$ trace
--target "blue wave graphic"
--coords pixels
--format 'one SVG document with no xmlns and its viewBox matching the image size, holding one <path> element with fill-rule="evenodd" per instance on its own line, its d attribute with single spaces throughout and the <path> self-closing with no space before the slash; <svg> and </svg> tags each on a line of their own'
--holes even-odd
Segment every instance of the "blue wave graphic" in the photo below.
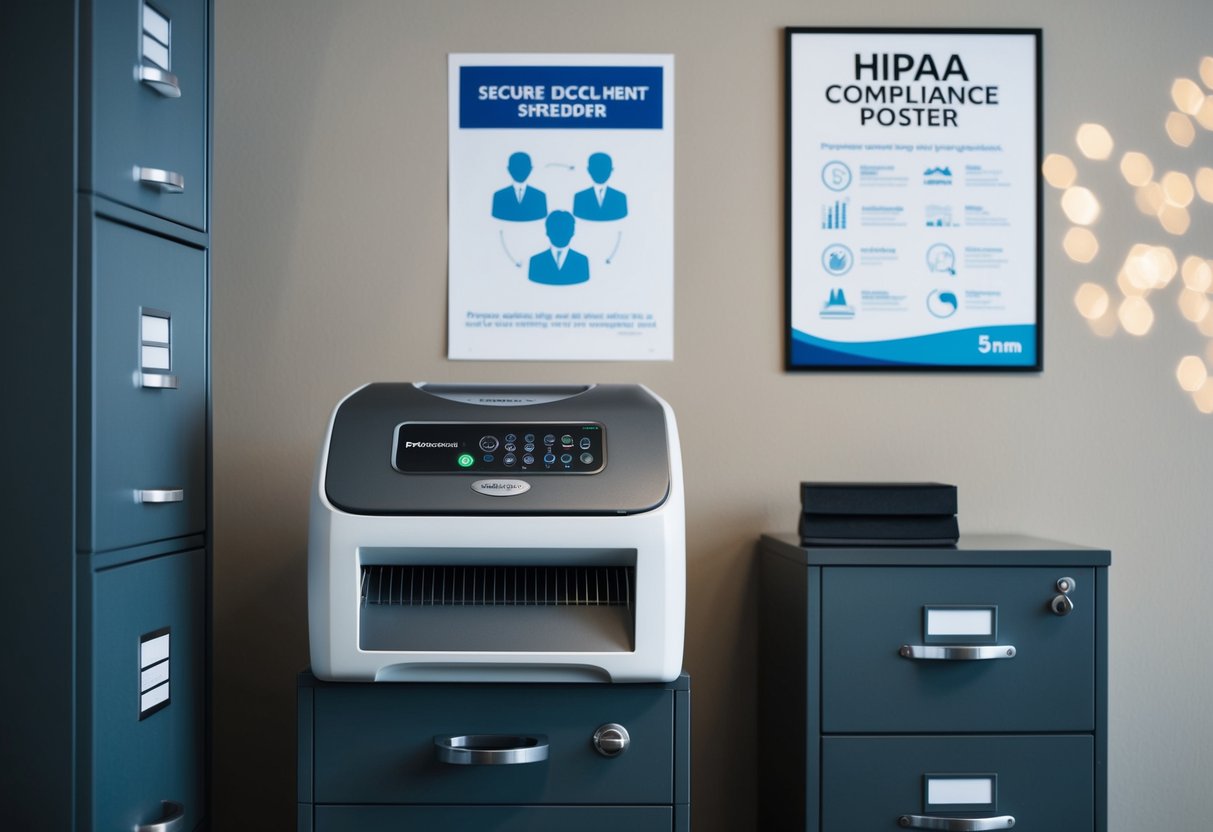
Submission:
<svg viewBox="0 0 1213 832">
<path fill-rule="evenodd" d="M 1031 367 L 1036 365 L 1036 326 L 1019 324 L 970 328 L 907 338 L 852 343 L 821 339 L 798 330 L 792 331 L 791 366 L 896 366 Z M 989 349 L 984 353 L 979 350 L 983 334 Z M 1011 345 L 1018 345 L 1019 352 L 1010 352 Z"/>
</svg>

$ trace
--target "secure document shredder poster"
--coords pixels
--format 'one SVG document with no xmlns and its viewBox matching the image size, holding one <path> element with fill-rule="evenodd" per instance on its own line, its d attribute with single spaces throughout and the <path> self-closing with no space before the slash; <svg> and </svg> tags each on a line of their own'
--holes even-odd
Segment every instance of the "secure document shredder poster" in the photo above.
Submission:
<svg viewBox="0 0 1213 832">
<path fill-rule="evenodd" d="M 546 360 L 669 360 L 673 358 L 673 58 L 667 55 L 456 54 L 449 59 L 449 357 L 453 359 Z"/>
<path fill-rule="evenodd" d="M 790 369 L 1039 369 L 1039 33 L 1031 30 L 970 31 L 793 29 L 788 31 L 788 364 Z"/>
</svg>

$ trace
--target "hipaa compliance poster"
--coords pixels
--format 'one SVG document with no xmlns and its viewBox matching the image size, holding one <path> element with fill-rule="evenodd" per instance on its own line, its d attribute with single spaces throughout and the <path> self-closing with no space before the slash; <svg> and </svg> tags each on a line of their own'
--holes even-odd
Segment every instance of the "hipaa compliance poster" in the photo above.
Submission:
<svg viewBox="0 0 1213 832">
<path fill-rule="evenodd" d="M 449 56 L 449 357 L 453 359 L 548 360 L 669 360 L 673 358 L 673 58 L 667 55 L 565 55 L 465 54 Z"/>
<path fill-rule="evenodd" d="M 973 31 L 794 29 L 788 31 L 788 245 L 788 363 L 790 369 L 1039 369 L 1039 31 Z"/>
</svg>

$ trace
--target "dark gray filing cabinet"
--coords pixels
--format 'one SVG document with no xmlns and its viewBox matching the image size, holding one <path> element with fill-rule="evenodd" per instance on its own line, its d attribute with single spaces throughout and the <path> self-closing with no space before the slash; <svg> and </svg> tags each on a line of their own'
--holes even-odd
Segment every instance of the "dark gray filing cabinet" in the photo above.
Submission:
<svg viewBox="0 0 1213 832">
<path fill-rule="evenodd" d="M 0 771 L 5 772 L 0 829 L 188 832 L 207 826 L 211 540 L 209 227 L 212 12 L 210 0 L 56 0 L 2 4 L 0 11 L 0 113 L 0 199 L 0 289 L 5 322 L 0 333 L 4 386 L 3 545 L 0 549 L 0 643 L 6 663 L 0 703 L 7 724 L 0 740 Z"/>
<path fill-rule="evenodd" d="M 760 547 L 759 765 L 759 829 L 828 832 L 909 829 L 967 830 L 1016 828 L 1045 832 L 1106 831 L 1107 690 L 1107 551 L 1018 536 L 962 536 L 956 547 L 801 547 L 795 535 L 766 535 Z"/>
<path fill-rule="evenodd" d="M 635 832 L 690 832 L 690 688 L 687 674 L 668 684 L 538 684 L 324 683 L 305 672 L 298 679 L 298 832 L 382 832 L 404 830 L 527 832 L 615 832 L 619 827 Z M 440 744 L 451 738 L 480 735 L 506 747 L 547 745 L 547 760 L 509 764 L 455 764 L 443 761 Z M 594 736 L 601 727 L 623 725 L 630 745 L 615 757 L 596 751 Z"/>
</svg>

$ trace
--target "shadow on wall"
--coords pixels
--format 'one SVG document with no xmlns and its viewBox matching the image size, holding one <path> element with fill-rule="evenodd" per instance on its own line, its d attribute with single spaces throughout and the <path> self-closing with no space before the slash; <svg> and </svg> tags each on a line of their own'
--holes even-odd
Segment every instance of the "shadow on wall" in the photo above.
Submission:
<svg viewBox="0 0 1213 832">
<path fill-rule="evenodd" d="M 1208 138 L 1192 175 L 1175 169 L 1159 173 L 1147 153 L 1131 150 L 1120 155 L 1119 172 L 1132 191 L 1132 203 L 1147 220 L 1139 221 L 1143 238 L 1156 232 L 1155 221 L 1162 231 L 1174 239 L 1174 245 L 1131 244 L 1121 259 L 1117 275 L 1107 275 L 1121 295 L 1118 302 L 1100 282 L 1085 282 L 1075 291 L 1074 304 L 1096 334 L 1108 338 L 1121 329 L 1133 336 L 1146 336 L 1156 325 L 1156 316 L 1150 297 L 1168 288 L 1178 274 L 1183 278 L 1177 292 L 1178 310 L 1204 340 L 1203 355 L 1191 354 L 1181 357 L 1175 371 L 1180 388 L 1190 394 L 1200 412 L 1213 415 L 1213 381 L 1207 368 L 1213 364 L 1213 307 L 1209 295 L 1213 285 L 1213 261 L 1192 248 L 1207 244 L 1209 227 L 1192 221 L 1201 201 L 1213 204 L 1213 167 L 1199 164 L 1199 160 L 1210 161 Z M 1080 170 L 1068 156 L 1052 152 L 1045 159 L 1041 170 L 1048 184 L 1062 191 L 1060 206 L 1072 226 L 1063 237 L 1064 252 L 1075 263 L 1092 264 L 1100 251 L 1099 238 L 1093 230 L 1106 206 L 1111 210 L 1123 207 L 1078 184 Z M 1169 140 L 1176 148 L 1191 149 L 1198 139 L 1197 125 L 1213 133 L 1213 57 L 1205 56 L 1198 65 L 1201 83 L 1189 78 L 1175 78 L 1170 91 L 1172 109 L 1162 125 Z M 1095 163 L 1112 161 L 1116 141 L 1106 126 L 1086 122 L 1078 127 L 1075 140 L 1082 157 Z"/>
</svg>

